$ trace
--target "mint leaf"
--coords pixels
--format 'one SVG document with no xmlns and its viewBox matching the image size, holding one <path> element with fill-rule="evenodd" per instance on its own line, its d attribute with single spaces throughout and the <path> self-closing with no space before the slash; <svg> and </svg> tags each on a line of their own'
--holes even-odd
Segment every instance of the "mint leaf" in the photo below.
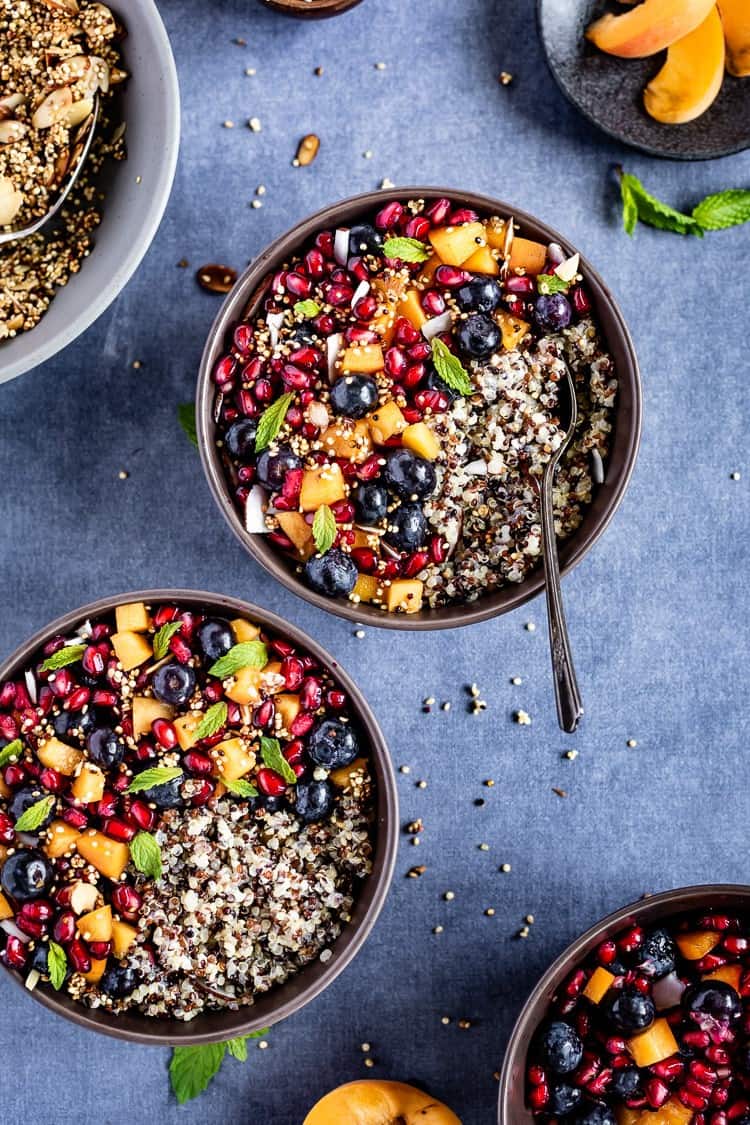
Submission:
<svg viewBox="0 0 750 1125">
<path fill-rule="evenodd" d="M 228 791 L 237 796 L 244 798 L 252 798 L 258 796 L 258 791 L 256 787 L 243 779 L 228 779 L 222 776 L 220 780 Z"/>
<path fill-rule="evenodd" d="M 198 740 L 210 737 L 226 726 L 228 709 L 226 702 L 220 701 L 208 708 L 194 732 L 194 737 Z"/>
<path fill-rule="evenodd" d="M 160 847 L 154 836 L 146 831 L 140 831 L 130 843 L 131 858 L 136 868 L 142 873 L 148 877 L 155 879 L 161 878 L 162 872 L 162 861 Z"/>
<path fill-rule="evenodd" d="M 255 443 L 255 452 L 260 452 L 272 442 L 281 429 L 289 407 L 294 398 L 294 392 L 287 392 L 281 396 L 265 410 L 259 421 Z"/>
<path fill-rule="evenodd" d="M 321 311 L 321 307 L 313 300 L 307 299 L 296 302 L 293 310 L 296 315 L 306 318 L 311 318 L 316 317 Z"/>
<path fill-rule="evenodd" d="M 10 763 L 18 760 L 23 755 L 23 746 L 20 739 L 15 739 L 6 746 L 0 751 L 0 768 Z"/>
<path fill-rule="evenodd" d="M 693 234 L 699 237 L 703 237 L 703 230 L 694 217 L 684 214 L 664 203 L 647 191 L 638 178 L 625 172 L 621 172 L 620 184 L 623 203 L 623 221 L 627 232 L 631 235 L 636 226 L 633 215 L 634 208 L 637 219 L 655 228 L 682 234 Z"/>
<path fill-rule="evenodd" d="M 283 755 L 279 741 L 275 738 L 263 736 L 261 740 L 261 755 L 265 766 L 279 774 L 289 784 L 296 784 L 297 778 L 293 770 Z"/>
<path fill-rule="evenodd" d="M 638 207 L 632 190 L 629 183 L 623 175 L 620 180 L 620 188 L 623 205 L 623 225 L 627 234 L 632 237 L 638 222 Z"/>
<path fill-rule="evenodd" d="M 329 506 L 324 503 L 315 513 L 312 526 L 313 537 L 317 551 L 321 554 L 325 554 L 331 547 L 335 539 L 337 530 L 335 518 Z"/>
<path fill-rule="evenodd" d="M 465 396 L 472 394 L 473 386 L 467 373 L 460 361 L 437 336 L 432 339 L 432 357 L 438 376 L 450 387 L 461 395 Z"/>
<path fill-rule="evenodd" d="M 15 831 L 32 833 L 43 824 L 55 804 L 56 799 L 53 794 L 40 799 L 26 809 L 15 823 Z"/>
<path fill-rule="evenodd" d="M 218 659 L 208 670 L 210 675 L 223 679 L 246 667 L 261 669 L 268 663 L 268 655 L 266 647 L 261 641 L 253 640 L 234 645 L 228 653 Z"/>
<path fill-rule="evenodd" d="M 140 792 L 169 782 L 182 775 L 182 768 L 176 767 L 154 767 L 146 769 L 132 779 L 126 791 L 130 793 Z"/>
<path fill-rule="evenodd" d="M 201 1094 L 208 1086 L 221 1067 L 226 1051 L 226 1043 L 210 1043 L 202 1045 L 174 1048 L 169 1070 L 171 1087 L 179 1103 L 183 1104 Z"/>
<path fill-rule="evenodd" d="M 196 421 L 195 404 L 192 402 L 178 404 L 177 410 L 178 420 L 181 427 L 191 443 L 197 448 L 198 444 Z"/>
<path fill-rule="evenodd" d="M 87 646 L 83 644 L 77 645 L 67 645 L 58 650 L 46 659 L 42 664 L 40 669 L 42 672 L 57 670 L 77 662 L 81 660 Z"/>
<path fill-rule="evenodd" d="M 750 191 L 739 189 L 732 189 L 707 196 L 693 209 L 692 216 L 704 230 L 717 230 L 724 229 L 750 221 Z"/>
<path fill-rule="evenodd" d="M 226 1045 L 230 1055 L 239 1061 L 247 1061 L 247 1041 L 246 1037 L 242 1036 L 227 1041 Z"/>
<path fill-rule="evenodd" d="M 50 982 L 55 990 L 59 991 L 64 983 L 67 969 L 67 958 L 64 949 L 54 941 L 50 941 L 48 946 L 47 963 L 47 972 L 50 978 Z"/>
<path fill-rule="evenodd" d="M 182 621 L 173 621 L 167 623 L 163 626 L 155 633 L 153 641 L 153 655 L 158 660 L 163 659 L 167 654 L 169 650 L 169 642 L 174 635 L 182 628 Z"/>
<path fill-rule="evenodd" d="M 556 275 L 540 274 L 537 278 L 537 286 L 539 294 L 548 295 L 567 292 L 569 288 L 569 283 Z"/>
<path fill-rule="evenodd" d="M 396 259 L 406 262 L 424 262 L 432 255 L 429 246 L 416 239 L 404 237 L 393 237 L 386 240 L 383 249 L 384 254 L 387 258 Z"/>
</svg>

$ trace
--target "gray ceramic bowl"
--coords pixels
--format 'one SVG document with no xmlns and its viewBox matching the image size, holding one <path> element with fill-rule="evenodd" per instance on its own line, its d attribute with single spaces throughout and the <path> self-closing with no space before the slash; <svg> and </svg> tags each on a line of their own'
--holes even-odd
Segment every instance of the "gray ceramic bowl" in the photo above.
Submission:
<svg viewBox="0 0 750 1125">
<path fill-rule="evenodd" d="M 197 1044 L 217 1042 L 263 1029 L 295 1013 L 322 992 L 356 956 L 373 927 L 385 901 L 393 875 L 398 844 L 399 826 L 397 789 L 389 753 L 379 726 L 363 695 L 335 659 L 306 634 L 269 611 L 235 598 L 196 590 L 166 589 L 130 592 L 105 598 L 72 612 L 55 621 L 29 639 L 0 666 L 0 681 L 18 676 L 30 657 L 52 636 L 68 632 L 83 621 L 112 611 L 116 605 L 134 601 L 173 602 L 196 607 L 207 606 L 219 614 L 226 612 L 249 617 L 308 651 L 336 678 L 348 695 L 353 713 L 367 738 L 376 782 L 377 798 L 373 871 L 359 890 L 352 913 L 352 919 L 334 944 L 332 957 L 326 962 L 315 961 L 279 987 L 268 992 L 252 1006 L 233 1011 L 203 1014 L 190 1021 L 155 1019 L 133 1013 L 114 1015 L 103 1010 L 89 1009 L 42 986 L 32 991 L 31 996 L 50 1010 L 83 1027 L 120 1039 L 156 1046 Z M 26 992 L 22 976 L 1 963 L 2 972 Z"/>
<path fill-rule="evenodd" d="M 497 590 L 468 605 L 454 605 L 439 610 L 425 609 L 410 615 L 387 613 L 375 607 L 319 596 L 300 580 L 292 563 L 262 535 L 247 533 L 228 489 L 216 447 L 213 414 L 214 385 L 210 376 L 232 326 L 260 303 L 274 272 L 317 231 L 351 223 L 372 213 L 390 197 L 433 199 L 446 196 L 486 214 L 513 214 L 526 237 L 548 243 L 557 242 L 571 255 L 575 248 L 555 230 L 517 208 L 487 196 L 445 188 L 405 187 L 360 195 L 329 206 L 295 226 L 259 254 L 228 295 L 210 331 L 202 359 L 197 385 L 196 414 L 201 459 L 211 490 L 220 511 L 246 550 L 287 588 L 318 607 L 353 621 L 391 629 L 426 630 L 466 625 L 497 616 L 525 603 L 545 588 L 541 565 L 524 582 Z M 568 572 L 582 559 L 608 525 L 624 495 L 635 464 L 641 432 L 641 386 L 637 359 L 632 341 L 622 315 L 608 287 L 584 257 L 581 266 L 605 342 L 615 361 L 620 386 L 612 448 L 604 484 L 600 486 L 579 530 L 559 547 L 562 573 Z"/>
<path fill-rule="evenodd" d="M 309 2 L 305 0 L 260 0 L 261 3 L 283 14 L 299 18 L 317 19 L 326 18 L 340 14 L 359 4 L 362 0 L 313 0 Z"/>
<path fill-rule="evenodd" d="M 680 914 L 711 909 L 750 910 L 750 885 L 712 884 L 686 887 L 660 893 L 627 906 L 607 916 L 573 942 L 553 963 L 535 987 L 523 1008 L 508 1043 L 500 1081 L 498 1112 L 498 1125 L 533 1125 L 536 1120 L 525 1105 L 525 1072 L 528 1049 L 534 1034 L 545 1015 L 552 997 L 568 975 L 600 942 L 621 932 L 633 921 L 648 926 Z"/>
<path fill-rule="evenodd" d="M 180 111 L 177 75 L 169 40 L 154 0 L 112 0 L 111 6 L 126 26 L 127 36 L 123 43 L 124 64 L 131 76 L 123 92 L 123 118 L 126 123 L 127 161 L 117 164 L 109 161 L 100 178 L 105 195 L 102 223 L 94 233 L 94 248 L 79 272 L 56 295 L 43 319 L 34 329 L 0 344 L 0 384 L 41 364 L 68 345 L 102 314 L 130 279 L 153 240 L 168 201 L 176 167 L 180 130 Z"/>
</svg>

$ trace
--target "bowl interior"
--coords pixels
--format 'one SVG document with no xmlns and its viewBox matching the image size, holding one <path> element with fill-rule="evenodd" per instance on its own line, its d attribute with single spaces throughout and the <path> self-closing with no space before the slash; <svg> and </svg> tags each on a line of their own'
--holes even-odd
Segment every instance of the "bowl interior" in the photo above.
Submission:
<svg viewBox="0 0 750 1125">
<path fill-rule="evenodd" d="M 119 164 L 108 160 L 99 181 L 106 197 L 102 206 L 102 222 L 93 235 L 94 247 L 79 272 L 56 294 L 46 314 L 34 329 L 0 344 L 0 383 L 11 379 L 49 359 L 78 336 L 108 307 L 135 271 L 155 235 L 170 194 L 178 152 L 180 124 L 179 94 L 175 65 L 167 35 L 154 0 L 128 0 L 127 4 L 115 2 L 111 5 L 126 27 L 127 35 L 123 42 L 123 62 L 130 75 L 121 97 L 123 119 L 126 123 L 127 159 Z"/>
<path fill-rule="evenodd" d="M 398 842 L 398 804 L 395 779 L 386 744 L 371 710 L 356 685 L 329 654 L 304 633 L 268 611 L 234 598 L 210 593 L 172 589 L 134 592 L 107 598 L 66 615 L 30 639 L 0 667 L 0 680 L 11 677 L 24 666 L 30 655 L 52 635 L 64 633 L 87 618 L 107 613 L 122 602 L 141 601 L 148 603 L 175 600 L 184 605 L 209 606 L 216 612 L 247 616 L 310 652 L 333 674 L 349 696 L 352 710 L 368 741 L 377 790 L 373 870 L 357 894 L 351 920 L 333 946 L 333 956 L 325 963 L 316 961 L 248 1007 L 239 1010 L 203 1014 L 188 1022 L 153 1018 L 133 1013 L 115 1015 L 86 1007 L 41 987 L 31 994 L 46 1007 L 80 1025 L 122 1039 L 153 1045 L 202 1043 L 221 1040 L 263 1029 L 300 1009 L 328 986 L 355 956 L 371 930 L 384 903 L 393 873 Z M 2 965 L 3 971 L 23 989 L 22 976 Z"/>
<path fill-rule="evenodd" d="M 523 583 L 505 586 L 468 605 L 459 605 L 407 615 L 387 613 L 372 606 L 323 597 L 310 590 L 297 576 L 293 565 L 264 536 L 247 533 L 227 488 L 216 447 L 211 372 L 224 347 L 228 330 L 256 303 L 259 286 L 302 244 L 320 229 L 350 223 L 373 212 L 385 199 L 394 197 L 433 199 L 446 196 L 459 200 L 483 213 L 513 215 L 526 237 L 544 242 L 557 241 L 571 255 L 575 248 L 553 229 L 507 203 L 484 196 L 450 189 L 408 187 L 371 193 L 337 203 L 315 214 L 279 238 L 257 257 L 229 294 L 210 331 L 202 359 L 197 388 L 197 424 L 202 462 L 214 497 L 225 519 L 247 551 L 289 589 L 321 608 L 351 620 L 387 628 L 417 630 L 457 626 L 485 620 L 523 604 L 544 589 L 542 566 L 537 567 Z M 576 533 L 560 545 L 561 566 L 564 574 L 577 564 L 605 529 L 622 499 L 635 464 L 641 429 L 641 392 L 638 366 L 633 344 L 619 309 L 601 278 L 585 259 L 581 260 L 594 310 L 607 347 L 615 362 L 619 385 L 615 424 L 605 483 L 599 487 Z"/>
<path fill-rule="evenodd" d="M 601 941 L 618 934 L 633 920 L 646 925 L 693 910 L 712 908 L 750 909 L 750 886 L 715 884 L 688 887 L 662 893 L 629 905 L 606 917 L 574 941 L 549 968 L 534 989 L 521 1012 L 507 1047 L 500 1084 L 498 1112 L 498 1125 L 533 1125 L 535 1119 L 525 1105 L 525 1067 L 529 1046 L 555 992 L 565 978 Z"/>
</svg>

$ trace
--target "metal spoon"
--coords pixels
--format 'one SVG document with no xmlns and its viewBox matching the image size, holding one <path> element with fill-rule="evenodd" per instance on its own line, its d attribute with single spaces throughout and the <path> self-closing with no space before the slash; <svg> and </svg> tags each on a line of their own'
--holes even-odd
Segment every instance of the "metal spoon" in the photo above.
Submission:
<svg viewBox="0 0 750 1125">
<path fill-rule="evenodd" d="M 25 238 L 37 232 L 53 218 L 61 209 L 76 182 L 90 150 L 96 128 L 99 106 L 99 100 L 96 96 L 93 103 L 87 132 L 77 161 L 73 170 L 69 175 L 67 183 L 58 196 L 50 209 L 41 217 L 28 226 L 18 230 L 0 231 L 0 247 L 10 242 Z M 80 136 L 75 144 L 81 144 Z"/>
<path fill-rule="evenodd" d="M 574 435 L 578 413 L 574 381 L 568 366 L 563 362 L 565 376 L 560 385 L 559 410 L 561 424 L 568 423 L 562 443 L 546 464 L 540 488 L 542 540 L 550 646 L 559 726 L 570 734 L 575 731 L 584 712 L 571 653 L 568 632 L 562 599 L 559 562 L 554 522 L 553 491 L 555 472 Z"/>
</svg>

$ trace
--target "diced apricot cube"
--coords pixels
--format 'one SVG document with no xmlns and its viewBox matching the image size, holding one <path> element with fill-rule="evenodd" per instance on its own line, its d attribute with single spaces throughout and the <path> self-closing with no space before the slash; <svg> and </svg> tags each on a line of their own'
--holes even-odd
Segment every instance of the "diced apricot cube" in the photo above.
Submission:
<svg viewBox="0 0 750 1125">
<path fill-rule="evenodd" d="M 516 317 L 504 310 L 498 310 L 495 314 L 495 318 L 500 328 L 504 350 L 513 351 L 529 332 L 529 324 L 521 318 Z"/>
<path fill-rule="evenodd" d="M 300 710 L 300 700 L 298 694 L 288 693 L 280 693 L 275 697 L 275 701 L 276 712 L 281 718 L 283 728 L 288 731 L 291 723 L 296 717 Z"/>
<path fill-rule="evenodd" d="M 703 980 L 718 980 L 731 986 L 735 991 L 739 992 L 743 971 L 742 965 L 736 964 L 731 964 L 720 967 L 716 970 L 704 976 Z"/>
<path fill-rule="evenodd" d="M 111 905 L 105 905 L 80 917 L 77 922 L 78 931 L 85 941 L 101 941 L 106 942 L 111 939 L 113 923 Z"/>
<path fill-rule="evenodd" d="M 117 632 L 131 631 L 136 632 L 145 632 L 151 627 L 152 621 L 144 602 L 137 602 L 117 606 L 115 610 Z"/>
<path fill-rule="evenodd" d="M 300 495 L 300 508 L 304 511 L 315 511 L 323 505 L 330 505 L 346 497 L 343 474 L 338 464 L 327 464 L 314 469 L 305 470 L 303 477 Z"/>
<path fill-rule="evenodd" d="M 85 762 L 72 784 L 71 791 L 77 802 L 84 804 L 89 804 L 100 801 L 105 787 L 105 776 L 102 770 L 96 765 L 90 762 Z"/>
<path fill-rule="evenodd" d="M 598 1004 L 609 990 L 615 979 L 613 974 L 601 966 L 596 968 L 583 991 L 583 995 L 587 997 L 593 1004 Z"/>
<path fill-rule="evenodd" d="M 368 769 L 368 765 L 366 759 L 362 757 L 358 757 L 350 763 L 331 772 L 329 779 L 337 788 L 346 789 L 352 784 L 353 775 L 360 773 L 367 775 Z"/>
<path fill-rule="evenodd" d="M 352 592 L 352 599 L 357 599 L 362 602 L 371 602 L 376 598 L 379 587 L 379 580 L 374 576 L 360 573 L 358 577 Z"/>
<path fill-rule="evenodd" d="M 354 540 L 351 547 L 356 548 L 370 548 L 379 554 L 380 546 L 380 537 L 376 534 L 371 532 L 367 532 L 360 529 L 353 529 Z"/>
<path fill-rule="evenodd" d="M 110 639 L 116 655 L 124 670 L 128 671 L 144 663 L 152 657 L 153 653 L 152 647 L 148 640 L 140 634 L 133 631 L 125 631 L 113 633 Z"/>
<path fill-rule="evenodd" d="M 511 248 L 509 266 L 512 271 L 523 271 L 529 275 L 537 275 L 544 269 L 547 253 L 547 247 L 543 244 L 514 235 Z"/>
<path fill-rule="evenodd" d="M 256 759 L 255 753 L 249 750 L 241 738 L 237 737 L 232 737 L 221 742 L 211 749 L 209 754 L 214 763 L 213 772 L 215 776 L 225 778 L 229 780 L 236 780 L 243 777 L 255 767 Z"/>
<path fill-rule="evenodd" d="M 439 439 L 428 425 L 423 422 L 410 424 L 402 434 L 402 444 L 419 456 L 430 461 L 435 459 L 439 455 L 441 447 Z"/>
<path fill-rule="evenodd" d="M 649 1067 L 676 1053 L 679 1049 L 670 1025 L 665 1018 L 658 1018 L 648 1029 L 626 1041 L 628 1050 L 638 1067 Z"/>
<path fill-rule="evenodd" d="M 480 222 L 472 222 L 453 227 L 438 228 L 431 231 L 429 235 L 430 242 L 443 263 L 449 265 L 460 266 L 468 259 L 485 240 L 485 234 L 484 225 Z"/>
<path fill-rule="evenodd" d="M 434 252 L 428 260 L 424 262 L 420 268 L 417 278 L 420 285 L 429 285 L 432 281 L 437 268 L 442 264 L 439 256 Z"/>
<path fill-rule="evenodd" d="M 155 719 L 160 718 L 171 720 L 174 713 L 173 708 L 169 705 L 151 697 L 137 695 L 133 697 L 132 712 L 133 738 L 138 739 L 145 735 L 150 733 L 152 724 Z"/>
<path fill-rule="evenodd" d="M 62 820 L 53 820 L 47 829 L 47 842 L 44 847 L 44 851 L 51 858 L 58 858 L 74 848 L 81 832 Z"/>
<path fill-rule="evenodd" d="M 230 623 L 234 632 L 237 643 L 243 643 L 257 639 L 260 635 L 261 631 L 259 626 L 244 619 L 233 619 Z"/>
<path fill-rule="evenodd" d="M 383 350 L 379 344 L 367 344 L 350 347 L 344 350 L 341 359 L 341 368 L 343 372 L 368 373 L 375 373 L 383 370 L 384 364 Z"/>
<path fill-rule="evenodd" d="M 507 233 L 507 227 L 504 221 L 496 218 L 490 220 L 485 224 L 484 233 L 485 238 L 488 245 L 495 250 L 504 251 L 504 249 Z"/>
<path fill-rule="evenodd" d="M 397 305 L 397 315 L 400 317 L 405 317 L 412 325 L 415 329 L 420 330 L 429 318 L 422 308 L 419 291 L 415 289 L 410 289 L 401 298 Z"/>
<path fill-rule="evenodd" d="M 77 849 L 79 854 L 102 874 L 113 881 L 117 881 L 126 869 L 130 858 L 130 852 L 127 844 L 113 840 L 98 831 L 91 829 L 82 833 L 77 842 Z"/>
<path fill-rule="evenodd" d="M 54 737 L 37 747 L 37 757 L 43 765 L 67 776 L 73 775 L 85 756 L 81 751 Z"/>
<path fill-rule="evenodd" d="M 394 400 L 389 400 L 372 412 L 367 419 L 371 436 L 374 443 L 382 445 L 391 437 L 403 431 L 407 424 L 400 409 Z"/>
<path fill-rule="evenodd" d="M 202 713 L 193 713 L 189 712 L 174 719 L 173 723 L 177 736 L 179 746 L 185 752 L 195 745 L 198 740 L 195 733 L 203 717 Z"/>
<path fill-rule="evenodd" d="M 112 924 L 112 931 L 113 953 L 115 958 L 120 959 L 124 957 L 134 942 L 138 934 L 138 930 L 134 927 L 118 919 L 113 919 Z"/>
<path fill-rule="evenodd" d="M 489 245 L 477 247 L 475 251 L 462 265 L 463 268 L 476 273 L 493 276 L 498 276 L 500 273 L 500 264 L 496 255 Z"/>
<path fill-rule="evenodd" d="M 240 669 L 234 674 L 234 683 L 225 693 L 229 699 L 241 705 L 245 705 L 259 702 L 261 697 L 261 681 L 262 673 L 260 669 L 247 667 Z"/>
<path fill-rule="evenodd" d="M 4 894 L 0 891 L 0 922 L 14 917 L 14 911 Z"/>
<path fill-rule="evenodd" d="M 720 934 L 712 931 L 691 931 L 684 933 L 678 933 L 675 937 L 676 944 L 685 959 L 691 961 L 700 960 L 718 945 L 721 939 Z"/>
<path fill-rule="evenodd" d="M 407 613 L 415 613 L 422 609 L 423 582 L 421 580 L 399 579 L 392 581 L 390 586 L 386 588 L 386 608 L 391 612 L 401 610 Z"/>
<path fill-rule="evenodd" d="M 107 966 L 107 958 L 102 959 L 92 959 L 90 969 L 87 973 L 81 974 L 86 981 L 93 984 L 98 983 L 103 976 Z"/>
<path fill-rule="evenodd" d="M 638 1119 L 638 1125 L 689 1125 L 693 1118 L 693 1109 L 685 1106 L 675 1095 L 654 1112 L 647 1109 L 643 1111 Z"/>
<path fill-rule="evenodd" d="M 367 459 L 372 452 L 372 443 L 370 431 L 367 421 L 363 419 L 356 421 L 341 419 L 327 429 L 322 436 L 322 443 L 326 450 L 335 456 L 357 463 L 361 463 Z"/>
<path fill-rule="evenodd" d="M 279 511 L 276 516 L 282 531 L 288 537 L 299 552 L 303 553 L 312 541 L 312 528 L 300 512 L 292 511 Z"/>
</svg>

